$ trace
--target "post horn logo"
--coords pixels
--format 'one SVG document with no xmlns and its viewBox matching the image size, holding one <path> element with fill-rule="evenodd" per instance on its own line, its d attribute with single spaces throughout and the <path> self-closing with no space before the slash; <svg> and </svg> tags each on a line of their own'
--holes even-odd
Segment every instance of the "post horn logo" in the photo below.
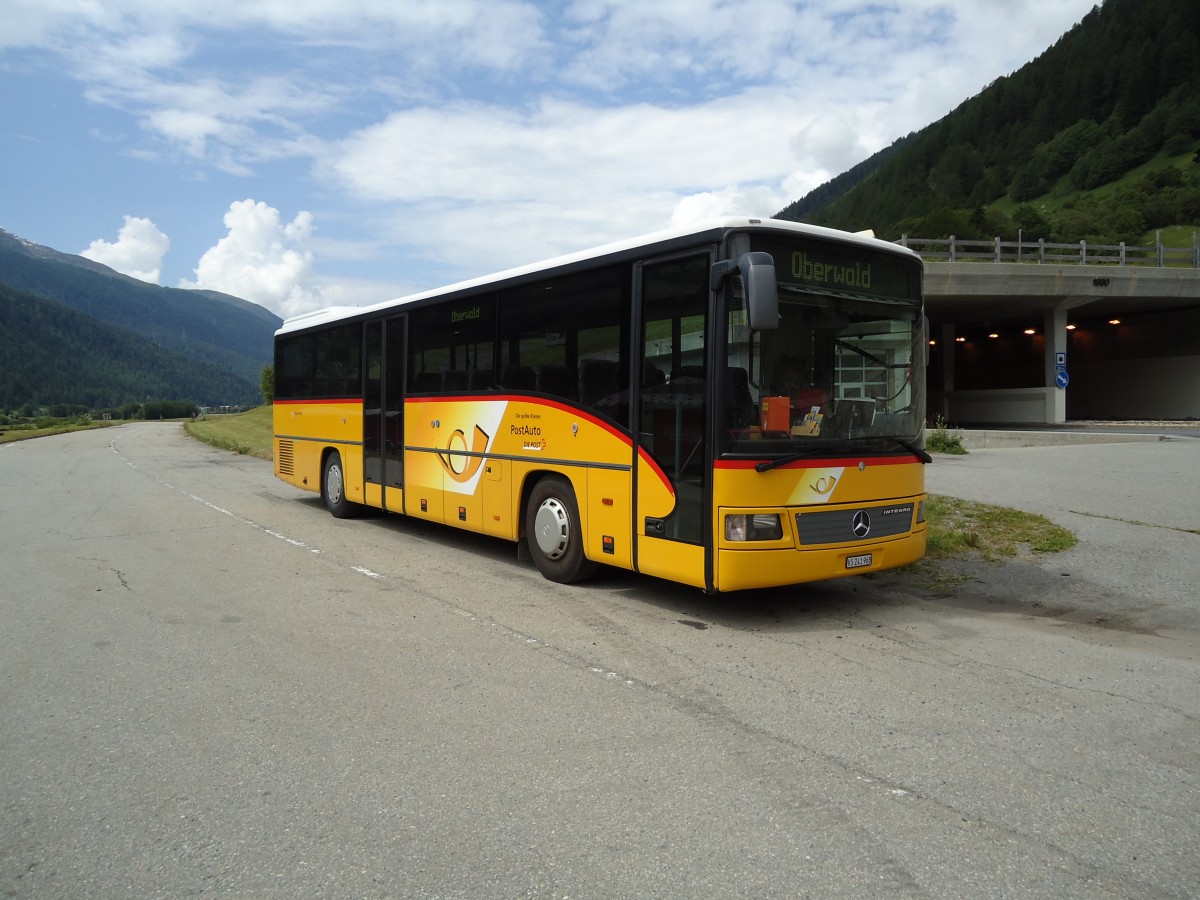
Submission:
<svg viewBox="0 0 1200 900">
<path fill-rule="evenodd" d="M 483 462 L 483 455 L 490 436 L 476 424 L 473 430 L 473 441 L 469 449 L 463 429 L 456 429 L 448 436 L 446 452 L 439 452 L 438 457 L 448 475 L 454 480 L 460 483 L 469 482 L 479 470 Z M 456 447 L 456 443 L 462 445 Z"/>
<path fill-rule="evenodd" d="M 823 495 L 830 493 L 833 489 L 837 482 L 837 477 L 829 475 L 819 477 L 810 487 L 815 493 Z"/>
</svg>

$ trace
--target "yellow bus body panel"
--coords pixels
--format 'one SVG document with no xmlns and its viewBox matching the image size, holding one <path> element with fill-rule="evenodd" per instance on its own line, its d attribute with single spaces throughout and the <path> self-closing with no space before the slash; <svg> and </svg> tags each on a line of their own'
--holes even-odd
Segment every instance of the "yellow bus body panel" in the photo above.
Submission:
<svg viewBox="0 0 1200 900">
<path fill-rule="evenodd" d="M 383 508 L 383 488 L 381 484 L 367 483 L 364 486 L 364 496 L 366 505 L 378 508 Z M 395 501 L 393 496 L 393 503 Z"/>
<path fill-rule="evenodd" d="M 327 450 L 336 449 L 342 458 L 347 498 L 357 503 L 367 503 L 362 477 L 362 405 L 360 401 L 274 401 L 273 410 L 274 452 L 276 475 L 285 481 L 305 490 L 320 492 L 323 460 Z"/>
<path fill-rule="evenodd" d="M 587 558 L 628 569 L 632 567 L 633 542 L 630 534 L 632 482 L 631 472 L 627 471 L 594 468 L 588 470 L 586 513 L 581 508 L 581 518 L 586 515 L 587 521 L 585 552 Z"/>
<path fill-rule="evenodd" d="M 571 482 L 578 505 L 587 558 L 627 568 L 633 566 L 630 521 L 632 454 L 630 439 L 602 418 L 559 402 L 518 397 L 492 397 L 409 399 L 405 407 L 405 482 L 408 514 L 519 541 L 523 528 L 519 515 L 526 482 L 547 472 L 557 473 Z"/>
<path fill-rule="evenodd" d="M 903 566 L 924 556 L 927 530 L 924 521 L 918 522 L 918 512 L 925 498 L 923 466 L 913 457 L 890 458 L 852 458 L 806 462 L 758 473 L 751 463 L 721 466 L 714 471 L 714 494 L 717 508 L 714 520 L 714 587 L 721 592 L 837 578 Z M 802 546 L 796 522 L 797 513 L 820 511 L 844 512 L 848 522 L 858 510 L 909 505 L 913 508 L 908 526 L 895 535 L 811 546 Z M 725 538 L 725 517 L 730 514 L 774 514 L 779 516 L 783 534 L 777 541 L 730 541 Z M 871 564 L 848 569 L 846 560 L 870 555 Z"/>
<path fill-rule="evenodd" d="M 501 397 L 410 399 L 405 406 L 404 491 L 387 490 L 388 508 L 405 514 L 514 541 L 522 539 L 521 505 L 528 480 L 553 472 L 570 481 L 577 499 L 587 558 L 626 569 L 639 572 L 706 589 L 704 547 L 644 534 L 645 518 L 666 518 L 675 508 L 675 495 L 668 479 L 645 453 L 634 455 L 630 438 L 605 419 L 556 401 Z M 724 592 L 836 578 L 905 565 L 924 556 L 927 527 L 915 517 L 910 529 L 886 538 L 802 547 L 795 514 L 816 510 L 844 511 L 849 518 L 859 509 L 911 502 L 914 512 L 925 498 L 923 466 L 911 457 L 805 461 L 759 474 L 751 462 L 719 463 L 713 472 L 713 589 Z M 354 502 L 382 508 L 383 488 L 363 482 L 361 401 L 275 402 L 274 417 L 276 476 L 300 488 L 320 492 L 324 454 L 335 449 L 343 459 L 346 496 Z M 778 541 L 733 542 L 725 539 L 726 514 L 778 514 L 784 533 Z M 847 569 L 847 558 L 871 554 L 871 565 Z M 633 478 L 636 457 L 638 492 L 634 497 Z"/>
<path fill-rule="evenodd" d="M 699 588 L 705 588 L 704 548 L 699 545 L 645 535 L 639 537 L 638 569 L 641 573 L 660 577 Z"/>
</svg>

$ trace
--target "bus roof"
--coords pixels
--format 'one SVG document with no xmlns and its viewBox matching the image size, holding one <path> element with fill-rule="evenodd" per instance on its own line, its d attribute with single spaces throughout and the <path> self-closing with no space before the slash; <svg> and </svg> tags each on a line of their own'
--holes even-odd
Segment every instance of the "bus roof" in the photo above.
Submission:
<svg viewBox="0 0 1200 900">
<path fill-rule="evenodd" d="M 696 222 L 686 226 L 663 230 L 471 279 L 434 289 L 359 307 L 338 306 L 325 308 L 291 317 L 285 320 L 275 335 L 303 330 L 351 318 L 360 317 L 427 299 L 509 281 L 524 276 L 566 267 L 641 248 L 680 242 L 686 239 L 717 235 L 727 231 L 760 230 L 780 231 L 859 244 L 877 250 L 916 257 L 914 252 L 895 244 L 874 238 L 873 233 L 850 233 L 815 225 L 767 218 L 726 217 Z"/>
</svg>

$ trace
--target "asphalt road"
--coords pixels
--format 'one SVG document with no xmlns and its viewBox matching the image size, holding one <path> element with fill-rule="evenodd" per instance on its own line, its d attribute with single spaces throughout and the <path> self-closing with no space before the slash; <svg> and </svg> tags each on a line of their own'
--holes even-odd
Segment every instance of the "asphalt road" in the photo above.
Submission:
<svg viewBox="0 0 1200 900">
<path fill-rule="evenodd" d="M 1078 546 L 1067 553 L 1048 555 L 1009 570 L 1003 579 L 990 579 L 989 594 L 1027 603 L 1036 602 L 1067 614 L 1111 625 L 1167 634 L 1178 628 L 1200 633 L 1200 439 L 1180 432 L 1168 439 L 1106 444 L 1053 444 L 1038 447 L 974 450 L 965 456 L 938 456 L 927 475 L 929 491 L 1036 512 L 1072 530 L 1079 538 Z"/>
<path fill-rule="evenodd" d="M 1062 481 L 1075 469 L 1110 472 L 1104 491 L 1122 490 L 1122 518 L 1168 525 L 1131 525 L 1105 518 L 1109 507 L 1069 494 L 1062 508 L 1035 483 L 1044 451 L 993 451 L 930 467 L 933 489 L 984 493 L 988 477 L 1025 478 L 1028 495 L 997 488 L 999 500 L 1042 507 L 1081 526 L 1082 547 L 1060 558 L 974 566 L 958 592 L 944 596 L 915 575 L 888 575 L 719 598 L 614 571 L 583 587 L 549 585 L 506 544 L 392 517 L 334 521 L 313 498 L 275 480 L 267 463 L 199 446 L 173 426 L 146 423 L 0 447 L 0 622 L 0 895 L 39 897 L 319 896 L 338 897 L 1188 897 L 1200 894 L 1200 645 L 1187 591 L 1197 546 L 1194 497 L 1144 487 L 1176 466 L 1195 483 L 1198 444 L 1141 444 L 1141 454 L 1076 458 L 1049 479 L 1057 487 L 1095 489 L 1098 478 Z M 1124 536 L 1167 549 L 1118 584 L 1108 575 Z M 1142 605 L 1109 620 L 1121 597 Z M 1036 591 L 1066 582 L 1051 605 Z"/>
</svg>

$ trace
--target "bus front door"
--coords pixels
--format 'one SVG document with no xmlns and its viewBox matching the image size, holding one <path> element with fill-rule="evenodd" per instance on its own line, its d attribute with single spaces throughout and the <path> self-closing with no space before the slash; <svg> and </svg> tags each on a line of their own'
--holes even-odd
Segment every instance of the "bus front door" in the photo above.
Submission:
<svg viewBox="0 0 1200 900">
<path fill-rule="evenodd" d="M 654 465 L 639 461 L 636 522 L 638 535 L 637 568 L 642 572 L 705 588 L 706 584 L 705 548 L 708 459 L 705 437 L 709 385 L 705 357 L 710 255 L 705 253 L 646 263 L 640 270 L 640 395 L 637 429 L 641 460 L 648 456 Z"/>
</svg>

